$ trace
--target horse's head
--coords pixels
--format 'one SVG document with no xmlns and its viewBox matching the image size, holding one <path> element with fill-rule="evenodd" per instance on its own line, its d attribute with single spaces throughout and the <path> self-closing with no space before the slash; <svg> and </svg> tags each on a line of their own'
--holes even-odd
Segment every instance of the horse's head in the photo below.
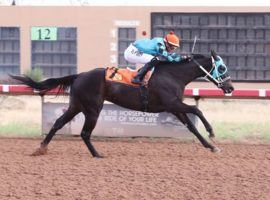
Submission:
<svg viewBox="0 0 270 200">
<path fill-rule="evenodd" d="M 214 50 L 211 50 L 212 68 L 213 69 L 209 72 L 212 77 L 209 77 L 207 76 L 210 81 L 214 82 L 217 86 L 218 87 L 222 89 L 224 93 L 231 93 L 234 89 L 234 87 L 233 87 L 230 75 L 229 75 L 227 67 L 220 56 L 218 56 Z"/>
</svg>

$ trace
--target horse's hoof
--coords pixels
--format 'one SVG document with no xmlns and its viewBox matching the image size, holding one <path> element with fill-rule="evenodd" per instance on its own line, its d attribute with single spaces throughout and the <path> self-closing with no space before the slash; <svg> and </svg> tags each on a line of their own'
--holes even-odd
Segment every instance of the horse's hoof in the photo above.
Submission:
<svg viewBox="0 0 270 200">
<path fill-rule="evenodd" d="M 36 151 L 31 154 L 31 156 L 35 156 L 46 155 L 48 150 L 48 148 L 46 147 L 41 147 L 37 149 L 36 150 Z"/>
<path fill-rule="evenodd" d="M 217 148 L 219 147 L 214 147 L 210 150 L 214 153 L 218 153 L 221 152 L 221 149 Z"/>
<path fill-rule="evenodd" d="M 104 158 L 104 156 L 103 156 L 98 154 L 93 157 L 95 158 L 99 158 L 97 159 Z"/>
</svg>

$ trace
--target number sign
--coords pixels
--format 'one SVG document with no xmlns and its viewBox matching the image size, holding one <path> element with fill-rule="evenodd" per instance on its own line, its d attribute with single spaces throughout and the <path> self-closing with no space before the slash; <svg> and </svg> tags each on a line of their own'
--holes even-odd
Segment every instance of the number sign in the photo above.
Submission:
<svg viewBox="0 0 270 200">
<path fill-rule="evenodd" d="M 57 27 L 32 27 L 31 30 L 31 40 L 57 40 Z"/>
</svg>

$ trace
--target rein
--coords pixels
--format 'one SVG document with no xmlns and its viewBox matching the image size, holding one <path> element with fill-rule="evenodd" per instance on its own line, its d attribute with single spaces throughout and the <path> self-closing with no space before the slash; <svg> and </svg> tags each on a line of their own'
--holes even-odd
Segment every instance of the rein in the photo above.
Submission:
<svg viewBox="0 0 270 200">
<path fill-rule="evenodd" d="M 229 79 L 231 78 L 229 76 L 223 79 L 220 77 L 214 78 L 212 74 L 211 76 L 211 72 L 216 68 L 216 65 L 215 65 L 213 57 L 211 57 L 212 61 L 212 66 L 213 66 L 212 68 L 209 72 L 201 65 L 193 58 L 191 58 L 194 63 L 207 75 L 204 77 L 208 77 L 212 79 L 216 84 L 218 88 L 222 87 L 224 82 Z"/>
</svg>

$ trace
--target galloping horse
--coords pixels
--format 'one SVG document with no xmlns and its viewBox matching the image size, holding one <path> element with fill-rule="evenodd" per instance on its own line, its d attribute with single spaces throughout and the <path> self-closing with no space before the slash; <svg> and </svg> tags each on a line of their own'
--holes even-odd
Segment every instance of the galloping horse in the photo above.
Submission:
<svg viewBox="0 0 270 200">
<path fill-rule="evenodd" d="M 141 88 L 128 86 L 127 85 L 105 80 L 106 69 L 102 68 L 96 68 L 96 69 L 78 74 L 57 78 L 52 78 L 39 82 L 34 82 L 31 78 L 24 76 L 10 76 L 13 78 L 43 93 L 57 87 L 64 89 L 70 88 L 70 100 L 68 109 L 63 115 L 56 120 L 53 126 L 39 147 L 32 155 L 41 155 L 46 153 L 48 145 L 55 133 L 82 111 L 85 117 L 85 121 L 80 135 L 93 157 L 101 157 L 95 149 L 90 140 L 91 134 L 96 125 L 97 120 L 102 109 L 105 100 L 109 101 L 123 107 L 139 111 L 143 111 L 141 99 Z M 200 110 L 195 106 L 191 106 L 183 103 L 183 97 L 185 86 L 196 78 L 205 76 L 209 80 L 214 83 L 217 87 L 222 89 L 224 93 L 231 93 L 234 89 L 226 66 L 220 57 L 212 50 L 210 57 L 202 55 L 194 55 L 189 59 L 178 62 L 160 62 L 155 68 L 155 70 L 148 84 L 148 97 L 147 112 L 168 112 L 174 115 L 198 138 L 204 147 L 208 148 L 213 152 L 221 151 L 203 138 L 186 114 L 191 113 L 199 117 L 208 132 L 210 139 L 214 137 L 213 129 Z"/>
</svg>

